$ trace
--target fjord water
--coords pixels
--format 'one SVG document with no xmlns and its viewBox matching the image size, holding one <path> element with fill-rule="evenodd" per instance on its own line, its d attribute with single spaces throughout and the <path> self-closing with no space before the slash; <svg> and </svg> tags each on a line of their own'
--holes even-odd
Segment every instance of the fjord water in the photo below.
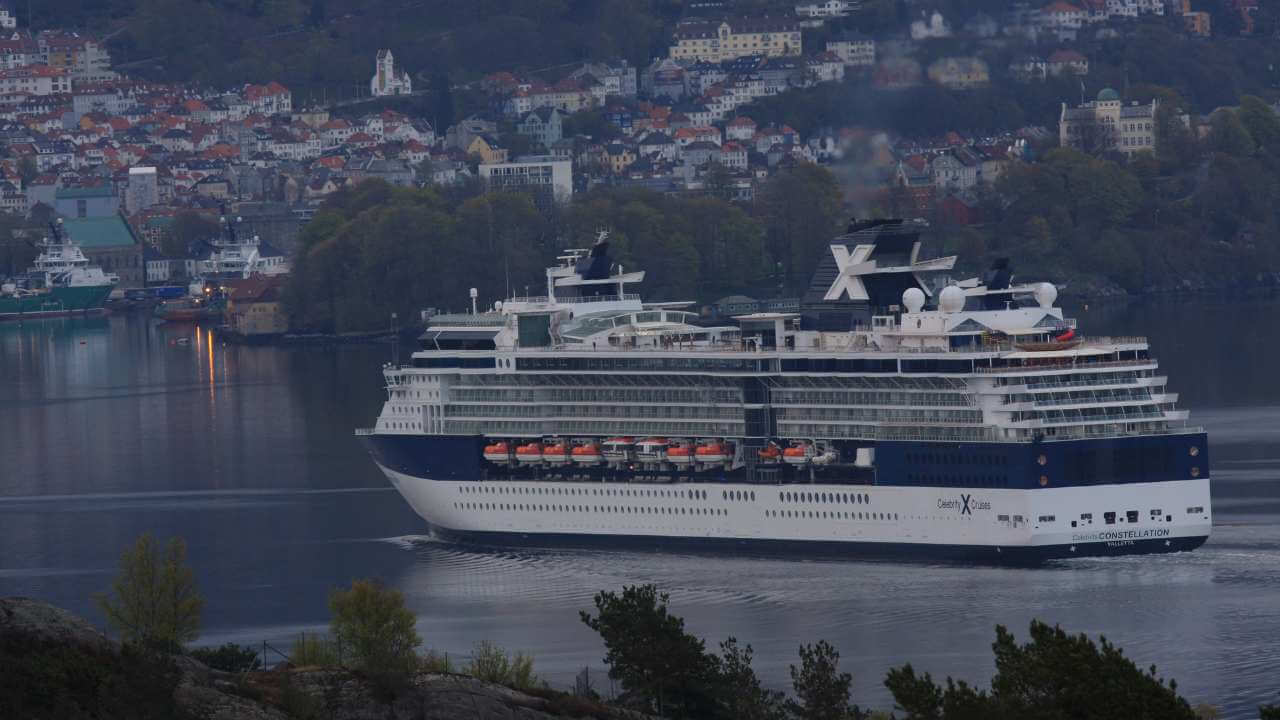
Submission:
<svg viewBox="0 0 1280 720">
<path fill-rule="evenodd" d="M 671 593 L 673 609 L 713 645 L 730 634 L 755 646 L 757 669 L 771 685 L 783 686 L 798 644 L 825 637 L 842 651 L 842 667 L 854 673 L 856 700 L 887 709 L 891 701 L 881 683 L 886 669 L 907 661 L 934 674 L 985 683 L 992 671 L 990 645 L 998 622 L 1024 637 L 1031 617 L 1111 639 L 1144 667 L 1153 663 L 1193 701 L 1217 704 L 1228 718 L 1253 718 L 1255 704 L 1280 697 L 1280 406 L 1280 301 L 1273 297 L 1228 299 L 1211 297 L 1106 304 L 1072 309 L 1086 334 L 1147 334 L 1184 407 L 1210 432 L 1215 518 L 1214 537 L 1190 554 L 1062 562 L 1036 570 L 589 551 L 484 551 L 435 542 L 358 447 L 351 429 L 369 424 L 382 402 L 379 366 L 389 358 L 388 347 L 290 348 L 224 346 L 204 330 L 121 316 L 0 325 L 0 595 L 28 595 L 51 601 L 103 624 L 89 596 L 107 588 L 121 551 L 141 533 L 184 536 L 207 603 L 202 643 L 269 643 L 284 650 L 298 631 L 324 629 L 326 592 L 357 577 L 377 577 L 405 592 L 427 644 L 463 656 L 482 638 L 534 653 L 540 675 L 563 687 L 583 665 L 602 671 L 600 642 L 576 617 L 597 590 L 653 581 Z"/>
</svg>

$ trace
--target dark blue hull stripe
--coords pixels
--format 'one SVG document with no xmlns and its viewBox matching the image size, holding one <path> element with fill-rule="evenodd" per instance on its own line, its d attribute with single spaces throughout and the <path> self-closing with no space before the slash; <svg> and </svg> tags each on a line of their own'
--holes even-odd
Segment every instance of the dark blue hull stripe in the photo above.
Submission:
<svg viewBox="0 0 1280 720">
<path fill-rule="evenodd" d="M 440 538 L 465 544 L 496 547 L 587 548 L 608 548 L 663 552 L 679 551 L 728 553 L 796 558 L 825 558 L 903 560 L 919 562 L 948 562 L 973 564 L 1032 565 L 1059 559 L 1181 552 L 1195 550 L 1207 540 L 1206 536 L 1115 542 L 1098 542 L 1067 545 L 997 547 L 993 546 L 908 543 L 846 542 L 762 539 L 711 538 L 551 533 L 528 533 L 454 530 L 448 528 L 432 527 L 433 534 Z"/>
<path fill-rule="evenodd" d="M 876 442 L 875 470 L 842 465 L 795 469 L 783 466 L 774 471 L 779 474 L 758 478 L 761 483 L 810 482 L 810 471 L 820 483 L 947 488 L 989 488 L 1034 489 L 1190 480 L 1209 476 L 1207 439 L 1203 433 L 1177 435 L 1036 443 L 972 443 Z M 596 480 L 623 481 L 648 475 L 679 476 L 686 481 L 747 482 L 745 471 L 664 471 L 659 473 L 574 467 L 557 469 L 511 468 L 483 460 L 484 437 L 478 436 L 378 434 L 359 437 L 370 453 L 383 466 L 414 477 L 464 481 L 562 479 L 566 473 Z"/>
</svg>

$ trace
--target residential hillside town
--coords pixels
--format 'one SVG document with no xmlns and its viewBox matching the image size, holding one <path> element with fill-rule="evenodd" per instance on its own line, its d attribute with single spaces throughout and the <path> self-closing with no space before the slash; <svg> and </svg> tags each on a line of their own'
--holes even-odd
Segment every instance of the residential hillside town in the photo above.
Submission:
<svg viewBox="0 0 1280 720">
<path fill-rule="evenodd" d="M 287 256 L 299 232 L 328 196 L 374 177 L 399 187 L 475 183 L 483 187 L 529 192 L 544 211 L 596 186 L 645 188 L 665 193 L 725 192 L 733 200 L 750 204 L 759 186 L 781 168 L 804 163 L 839 165 L 857 160 L 854 170 L 840 173 L 851 199 L 966 224 L 981 221 L 979 191 L 1002 177 L 1011 163 L 1035 162 L 1034 148 L 1053 144 L 1130 155 L 1155 148 L 1157 102 L 1130 102 L 1121 89 L 1090 86 L 1090 58 L 1072 45 L 1082 38 L 1107 36 L 1140 16 L 1181 17 L 1185 34 L 1211 35 L 1210 20 L 1184 0 L 1055 0 L 1043 5 L 1014 2 L 1000 18 L 979 14 L 958 26 L 940 12 L 921 11 L 893 37 L 874 38 L 850 32 L 827 33 L 817 47 L 804 43 L 804 33 L 857 12 L 859 3 L 833 0 L 795 5 L 782 14 L 745 16 L 723 11 L 727 3 L 704 3 L 711 12 L 691 14 L 672 27 L 666 52 L 640 68 L 622 59 L 601 57 L 548 73 L 514 69 L 487 74 L 466 86 L 483 96 L 484 108 L 442 128 L 431 118 L 368 104 L 297 103 L 289 88 L 277 81 L 215 89 L 145 81 L 115 70 L 104 40 L 88 32 L 25 29 L 10 9 L 0 3 L 0 209 L 11 215 L 80 221 L 72 231 L 92 260 L 119 276 L 125 287 L 181 279 L 208 247 L 165 243 L 178 217 L 194 212 L 214 222 L 228 205 L 249 232 Z M 1063 77 L 1079 79 L 1080 95 L 1063 98 L 1058 127 L 1016 126 L 978 138 L 954 130 L 938 137 L 906 137 L 892 127 L 845 126 L 838 115 L 805 136 L 790 126 L 753 117 L 753 106 L 772 97 L 839 82 L 887 92 L 926 85 L 960 92 L 1002 84 L 1030 84 Z M 1021 56 L 1004 68 L 970 55 L 927 56 L 919 51 L 931 38 L 1033 38 L 1047 53 Z M 428 68 L 403 67 L 390 47 L 370 56 L 368 99 L 409 98 L 424 93 Z M 1227 0 L 1248 33 L 1259 0 Z"/>
</svg>

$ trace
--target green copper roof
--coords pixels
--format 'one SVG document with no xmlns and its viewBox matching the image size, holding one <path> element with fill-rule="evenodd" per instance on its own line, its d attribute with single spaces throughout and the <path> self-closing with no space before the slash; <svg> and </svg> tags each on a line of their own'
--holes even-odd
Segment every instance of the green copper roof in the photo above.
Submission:
<svg viewBox="0 0 1280 720">
<path fill-rule="evenodd" d="M 64 231 L 83 248 L 89 249 L 96 248 L 125 247 L 137 244 L 132 231 L 122 217 L 114 215 L 107 217 L 64 219 L 63 226 Z"/>
<path fill-rule="evenodd" d="M 1105 88 L 1100 91 L 1097 97 L 1098 101 L 1117 101 L 1121 99 L 1118 92 L 1111 88 Z"/>
</svg>

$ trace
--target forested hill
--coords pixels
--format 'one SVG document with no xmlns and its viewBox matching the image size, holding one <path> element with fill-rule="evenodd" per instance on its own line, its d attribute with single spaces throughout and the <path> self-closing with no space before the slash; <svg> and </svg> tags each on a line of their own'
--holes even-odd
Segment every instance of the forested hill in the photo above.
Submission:
<svg viewBox="0 0 1280 720">
<path fill-rule="evenodd" d="M 40 0 L 33 4 L 34 26 L 79 28 L 98 33 L 115 32 L 110 41 L 114 60 L 127 66 L 130 72 L 166 81 L 195 81 L 219 87 L 278 79 L 298 93 L 323 88 L 331 95 L 344 88 L 367 87 L 377 49 L 392 47 L 400 64 L 418 73 L 469 78 L 497 70 L 538 69 L 590 58 L 622 57 L 639 64 L 664 51 L 663 40 L 682 10 L 681 0 L 56 0 Z M 26 7 L 18 13 L 25 23 Z"/>
<path fill-rule="evenodd" d="M 245 0 L 46 0 L 29 4 L 34 28 L 67 27 L 108 36 L 114 61 L 133 75 L 164 81 L 192 81 L 220 88 L 277 80 L 294 90 L 295 102 L 354 95 L 367 87 L 377 49 L 392 48 L 399 63 L 423 80 L 448 78 L 455 85 L 497 70 L 555 72 L 572 62 L 621 56 L 640 68 L 666 53 L 672 27 L 690 11 L 686 0 Z M 924 63 L 943 56 L 975 55 L 987 61 L 993 72 L 992 88 L 967 93 L 928 87 L 897 93 L 876 92 L 859 83 L 827 84 L 801 95 L 791 94 L 759 112 L 776 114 L 806 134 L 817 125 L 864 124 L 907 134 L 955 130 L 972 133 L 999 132 L 1027 124 L 1053 124 L 1060 102 L 1079 98 L 1079 81 L 1071 78 L 1035 86 L 1010 81 L 1005 70 L 1012 60 L 1028 53 L 1046 55 L 1058 46 L 1003 37 L 989 41 L 959 36 L 921 43 L 916 59 Z M 1177 18 L 1144 18 L 1112 40 L 1082 40 L 1070 45 L 1090 58 L 1089 89 L 1160 86 L 1174 89 L 1196 114 L 1236 103 L 1242 94 L 1266 96 L 1280 89 L 1280 3 L 1262 3 L 1254 37 L 1238 37 L 1238 19 L 1218 0 L 1193 0 L 1193 6 L 1213 14 L 1214 38 L 1188 38 Z M 997 20 L 1014 4 L 1009 0 L 865 0 L 859 13 L 804 32 L 805 51 L 822 49 L 829 37 L 853 30 L 881 39 L 902 35 L 923 9 L 939 10 L 954 29 L 982 14 Z M 728 0 L 726 12 L 790 14 L 794 4 L 769 0 Z M 27 8 L 19 1 L 17 12 L 25 23 Z"/>
</svg>

